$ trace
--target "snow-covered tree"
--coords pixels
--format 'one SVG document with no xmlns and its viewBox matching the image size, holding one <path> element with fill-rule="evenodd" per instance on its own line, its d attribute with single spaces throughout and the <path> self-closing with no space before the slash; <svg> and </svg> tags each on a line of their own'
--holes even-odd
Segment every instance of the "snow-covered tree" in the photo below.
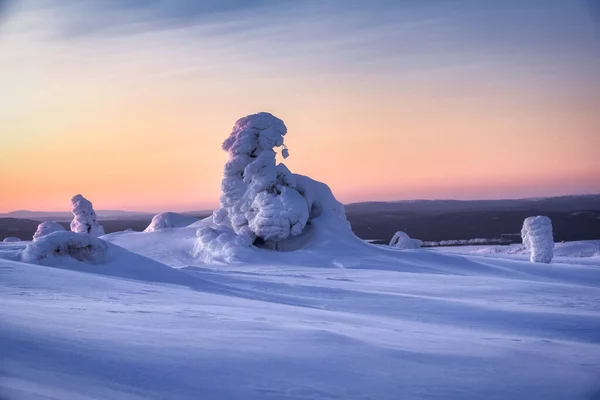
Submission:
<svg viewBox="0 0 600 400">
<path fill-rule="evenodd" d="M 72 203 L 72 211 L 74 218 L 70 225 L 72 231 L 74 232 L 88 234 L 95 237 L 101 236 L 105 234 L 102 226 L 98 223 L 96 214 L 90 201 L 86 199 L 80 194 L 77 194 L 71 199 Z"/>
<path fill-rule="evenodd" d="M 157 214 L 153 217 L 151 222 L 144 232 L 150 232 L 162 229 L 169 228 L 174 228 L 185 227 L 190 225 L 197 221 L 197 219 L 193 217 L 172 212 L 165 212 Z"/>
<path fill-rule="evenodd" d="M 422 241 L 418 239 L 413 239 L 409 237 L 406 233 L 402 231 L 397 231 L 394 235 L 390 241 L 389 246 L 401 249 L 416 249 L 421 247 Z"/>
<path fill-rule="evenodd" d="M 193 255 L 208 262 L 233 262 L 249 255 L 254 244 L 265 248 L 286 251 L 301 248 L 307 241 L 314 240 L 323 244 L 328 242 L 318 239 L 327 235 L 350 236 L 356 239 L 346 218 L 344 206 L 336 200 L 329 187 L 308 177 L 293 173 L 282 163 L 277 164 L 275 148 L 282 148 L 281 155 L 284 159 L 290 156 L 283 139 L 288 129 L 281 120 L 268 113 L 263 112 L 245 117 L 237 121 L 231 133 L 222 146 L 229 155 L 221 185 L 220 207 L 213 213 L 212 221 L 203 224 L 197 231 L 197 240 Z"/>
<path fill-rule="evenodd" d="M 551 220 L 545 216 L 536 216 L 525 218 L 521 232 L 523 245 L 530 251 L 530 261 L 538 263 L 550 263 L 553 257 L 554 241 Z"/>
<path fill-rule="evenodd" d="M 281 120 L 268 113 L 263 112 L 245 117 L 237 121 L 230 135 L 223 143 L 223 149 L 229 153 L 229 159 L 225 166 L 221 185 L 222 193 L 220 200 L 220 207 L 213 215 L 214 222 L 218 225 L 230 228 L 239 236 L 245 237 L 247 243 L 252 243 L 257 239 L 274 242 L 301 234 L 309 218 L 309 204 L 296 187 L 295 177 L 284 164 L 277 164 L 274 148 L 284 146 L 284 139 L 287 129 Z M 282 156 L 287 157 L 288 153 L 287 148 L 283 147 Z"/>
<path fill-rule="evenodd" d="M 33 236 L 33 241 L 37 240 L 42 237 L 54 232 L 60 231 L 64 231 L 66 230 L 63 226 L 56 222 L 52 221 L 46 221 L 39 224 L 36 231 Z"/>
</svg>

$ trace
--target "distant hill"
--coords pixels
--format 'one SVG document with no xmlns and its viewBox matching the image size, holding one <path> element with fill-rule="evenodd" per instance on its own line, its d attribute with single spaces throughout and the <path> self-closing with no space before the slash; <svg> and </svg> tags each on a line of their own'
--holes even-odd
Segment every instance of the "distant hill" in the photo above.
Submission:
<svg viewBox="0 0 600 400">
<path fill-rule="evenodd" d="M 457 200 L 424 200 L 389 202 L 373 202 L 355 203 L 346 205 L 346 214 L 355 234 L 364 239 L 376 240 L 387 243 L 396 231 L 403 230 L 413 237 L 428 241 L 455 240 L 465 240 L 478 238 L 495 239 L 502 239 L 513 242 L 519 242 L 521 225 L 525 217 L 541 214 L 549 216 L 552 220 L 556 241 L 563 241 L 600 239 L 600 195 L 582 195 L 535 199 L 461 201 Z M 72 213 L 56 212 L 15 211 L 7 214 L 0 214 L 0 241 L 6 236 L 14 236 L 29 240 L 35 231 L 39 222 L 47 220 L 57 220 L 67 228 L 72 218 Z M 147 227 L 154 214 L 116 210 L 97 210 L 99 218 L 107 233 L 129 229 L 141 231 Z M 207 217 L 212 211 L 202 210 L 181 213 L 199 218 Z"/>
<path fill-rule="evenodd" d="M 73 219 L 73 214 L 70 212 L 60 212 L 54 211 L 50 212 L 40 211 L 18 210 L 0 215 L 0 218 L 14 218 L 31 219 L 39 221 L 46 221 L 50 220 L 59 221 L 69 221 Z M 95 210 L 100 219 L 126 219 L 130 220 L 137 219 L 151 219 L 154 214 L 152 213 L 118 210 Z"/>
<path fill-rule="evenodd" d="M 39 221 L 46 221 L 50 220 L 55 221 L 71 221 L 74 215 L 70 212 L 52 211 L 49 212 L 43 211 L 18 210 L 7 213 L 0 213 L 0 218 L 14 218 L 29 219 Z M 96 210 L 96 213 L 99 219 L 104 220 L 150 220 L 156 213 L 119 210 Z M 184 215 L 197 216 L 206 216 L 211 214 L 213 210 L 203 210 L 199 211 L 194 211 L 180 212 Z"/>
<path fill-rule="evenodd" d="M 385 202 L 365 202 L 346 204 L 346 213 L 399 213 L 403 212 L 410 213 L 421 213 L 442 214 L 452 212 L 497 211 L 533 211 L 541 213 L 546 212 L 600 211 L 600 195 L 575 195 L 555 197 L 523 199 L 489 200 L 420 200 Z"/>
</svg>

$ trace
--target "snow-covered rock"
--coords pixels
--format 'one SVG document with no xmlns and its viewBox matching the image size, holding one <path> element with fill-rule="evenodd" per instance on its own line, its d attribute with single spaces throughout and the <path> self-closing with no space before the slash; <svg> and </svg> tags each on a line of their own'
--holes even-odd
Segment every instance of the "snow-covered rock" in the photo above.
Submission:
<svg viewBox="0 0 600 400">
<path fill-rule="evenodd" d="M 81 262 L 92 264 L 100 264 L 105 262 L 108 246 L 106 242 L 90 235 L 64 231 L 60 232 L 54 232 L 38 238 L 26 247 L 21 256 L 23 262 L 35 264 L 42 264 L 50 260 L 58 258 L 71 258 Z"/>
<path fill-rule="evenodd" d="M 527 217 L 524 221 L 521 233 L 523 245 L 530 251 L 530 261 L 538 263 L 550 263 L 553 257 L 553 252 L 554 246 L 552 226 L 550 218 L 543 216 Z"/>
<path fill-rule="evenodd" d="M 164 212 L 158 214 L 153 217 L 151 222 L 144 232 L 150 232 L 162 229 L 169 228 L 175 228 L 184 227 L 188 226 L 197 221 L 197 219 L 193 217 L 180 214 L 172 212 Z"/>
<path fill-rule="evenodd" d="M 394 234 L 388 246 L 394 247 L 400 249 L 415 249 L 420 248 L 423 242 L 418 239 L 413 239 L 409 237 L 404 231 L 399 231 Z"/>
<path fill-rule="evenodd" d="M 8 243 L 19 242 L 22 240 L 16 237 L 7 237 L 3 239 L 3 243 Z"/>
<path fill-rule="evenodd" d="M 49 234 L 56 232 L 64 231 L 66 230 L 63 226 L 56 222 L 52 221 L 46 221 L 39 224 L 36 231 L 33 236 L 34 241 Z"/>
<path fill-rule="evenodd" d="M 77 194 L 71 199 L 72 205 L 72 211 L 74 218 L 70 225 L 72 231 L 74 232 L 88 234 L 95 237 L 104 235 L 104 228 L 98 223 L 96 214 L 90 201 L 86 199 L 80 194 Z"/>
</svg>

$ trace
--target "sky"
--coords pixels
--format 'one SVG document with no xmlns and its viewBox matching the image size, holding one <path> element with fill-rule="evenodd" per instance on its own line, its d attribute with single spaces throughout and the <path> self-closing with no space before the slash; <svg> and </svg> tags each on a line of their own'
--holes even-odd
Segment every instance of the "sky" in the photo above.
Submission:
<svg viewBox="0 0 600 400">
<path fill-rule="evenodd" d="M 600 2 L 593 0 L 318 0 L 102 0 L 0 0 L 0 213 L 20 209 L 47 211 L 69 210 L 71 196 L 81 192 L 99 209 L 158 211 L 202 210 L 217 206 L 223 165 L 228 156 L 220 147 L 238 118 L 261 111 L 269 111 L 286 122 L 289 157 L 284 163 L 293 171 L 327 183 L 339 200 L 347 203 L 368 200 L 517 198 L 600 192 Z"/>
</svg>

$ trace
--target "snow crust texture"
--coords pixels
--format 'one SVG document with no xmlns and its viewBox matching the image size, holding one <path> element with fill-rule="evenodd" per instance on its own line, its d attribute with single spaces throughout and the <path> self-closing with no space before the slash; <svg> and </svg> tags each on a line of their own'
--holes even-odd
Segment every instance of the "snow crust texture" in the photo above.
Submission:
<svg viewBox="0 0 600 400">
<path fill-rule="evenodd" d="M 86 199 L 80 194 L 78 194 L 71 199 L 72 205 L 72 211 L 74 218 L 70 225 L 71 231 L 90 235 L 96 237 L 101 236 L 105 234 L 103 227 L 98 223 L 96 214 L 90 201 Z"/>
<path fill-rule="evenodd" d="M 530 251 L 530 261 L 537 263 L 548 263 L 552 262 L 554 245 L 552 226 L 550 218 L 543 216 L 527 217 L 524 221 L 521 233 L 523 245 Z"/>
<path fill-rule="evenodd" d="M 418 239 L 413 239 L 409 237 L 409 235 L 402 231 L 397 231 L 394 235 L 391 240 L 389 245 L 396 248 L 401 249 L 415 249 L 420 248 L 423 242 Z"/>
<path fill-rule="evenodd" d="M 197 221 L 197 219 L 192 217 L 172 212 L 166 212 L 157 214 L 153 217 L 151 222 L 144 232 L 150 232 L 162 229 L 169 228 L 174 228 L 185 227 L 190 225 Z"/>
<path fill-rule="evenodd" d="M 39 239 L 51 233 L 65 231 L 64 227 L 58 223 L 53 221 L 46 221 L 39 224 L 36 231 L 33 236 L 34 241 Z"/>
</svg>

